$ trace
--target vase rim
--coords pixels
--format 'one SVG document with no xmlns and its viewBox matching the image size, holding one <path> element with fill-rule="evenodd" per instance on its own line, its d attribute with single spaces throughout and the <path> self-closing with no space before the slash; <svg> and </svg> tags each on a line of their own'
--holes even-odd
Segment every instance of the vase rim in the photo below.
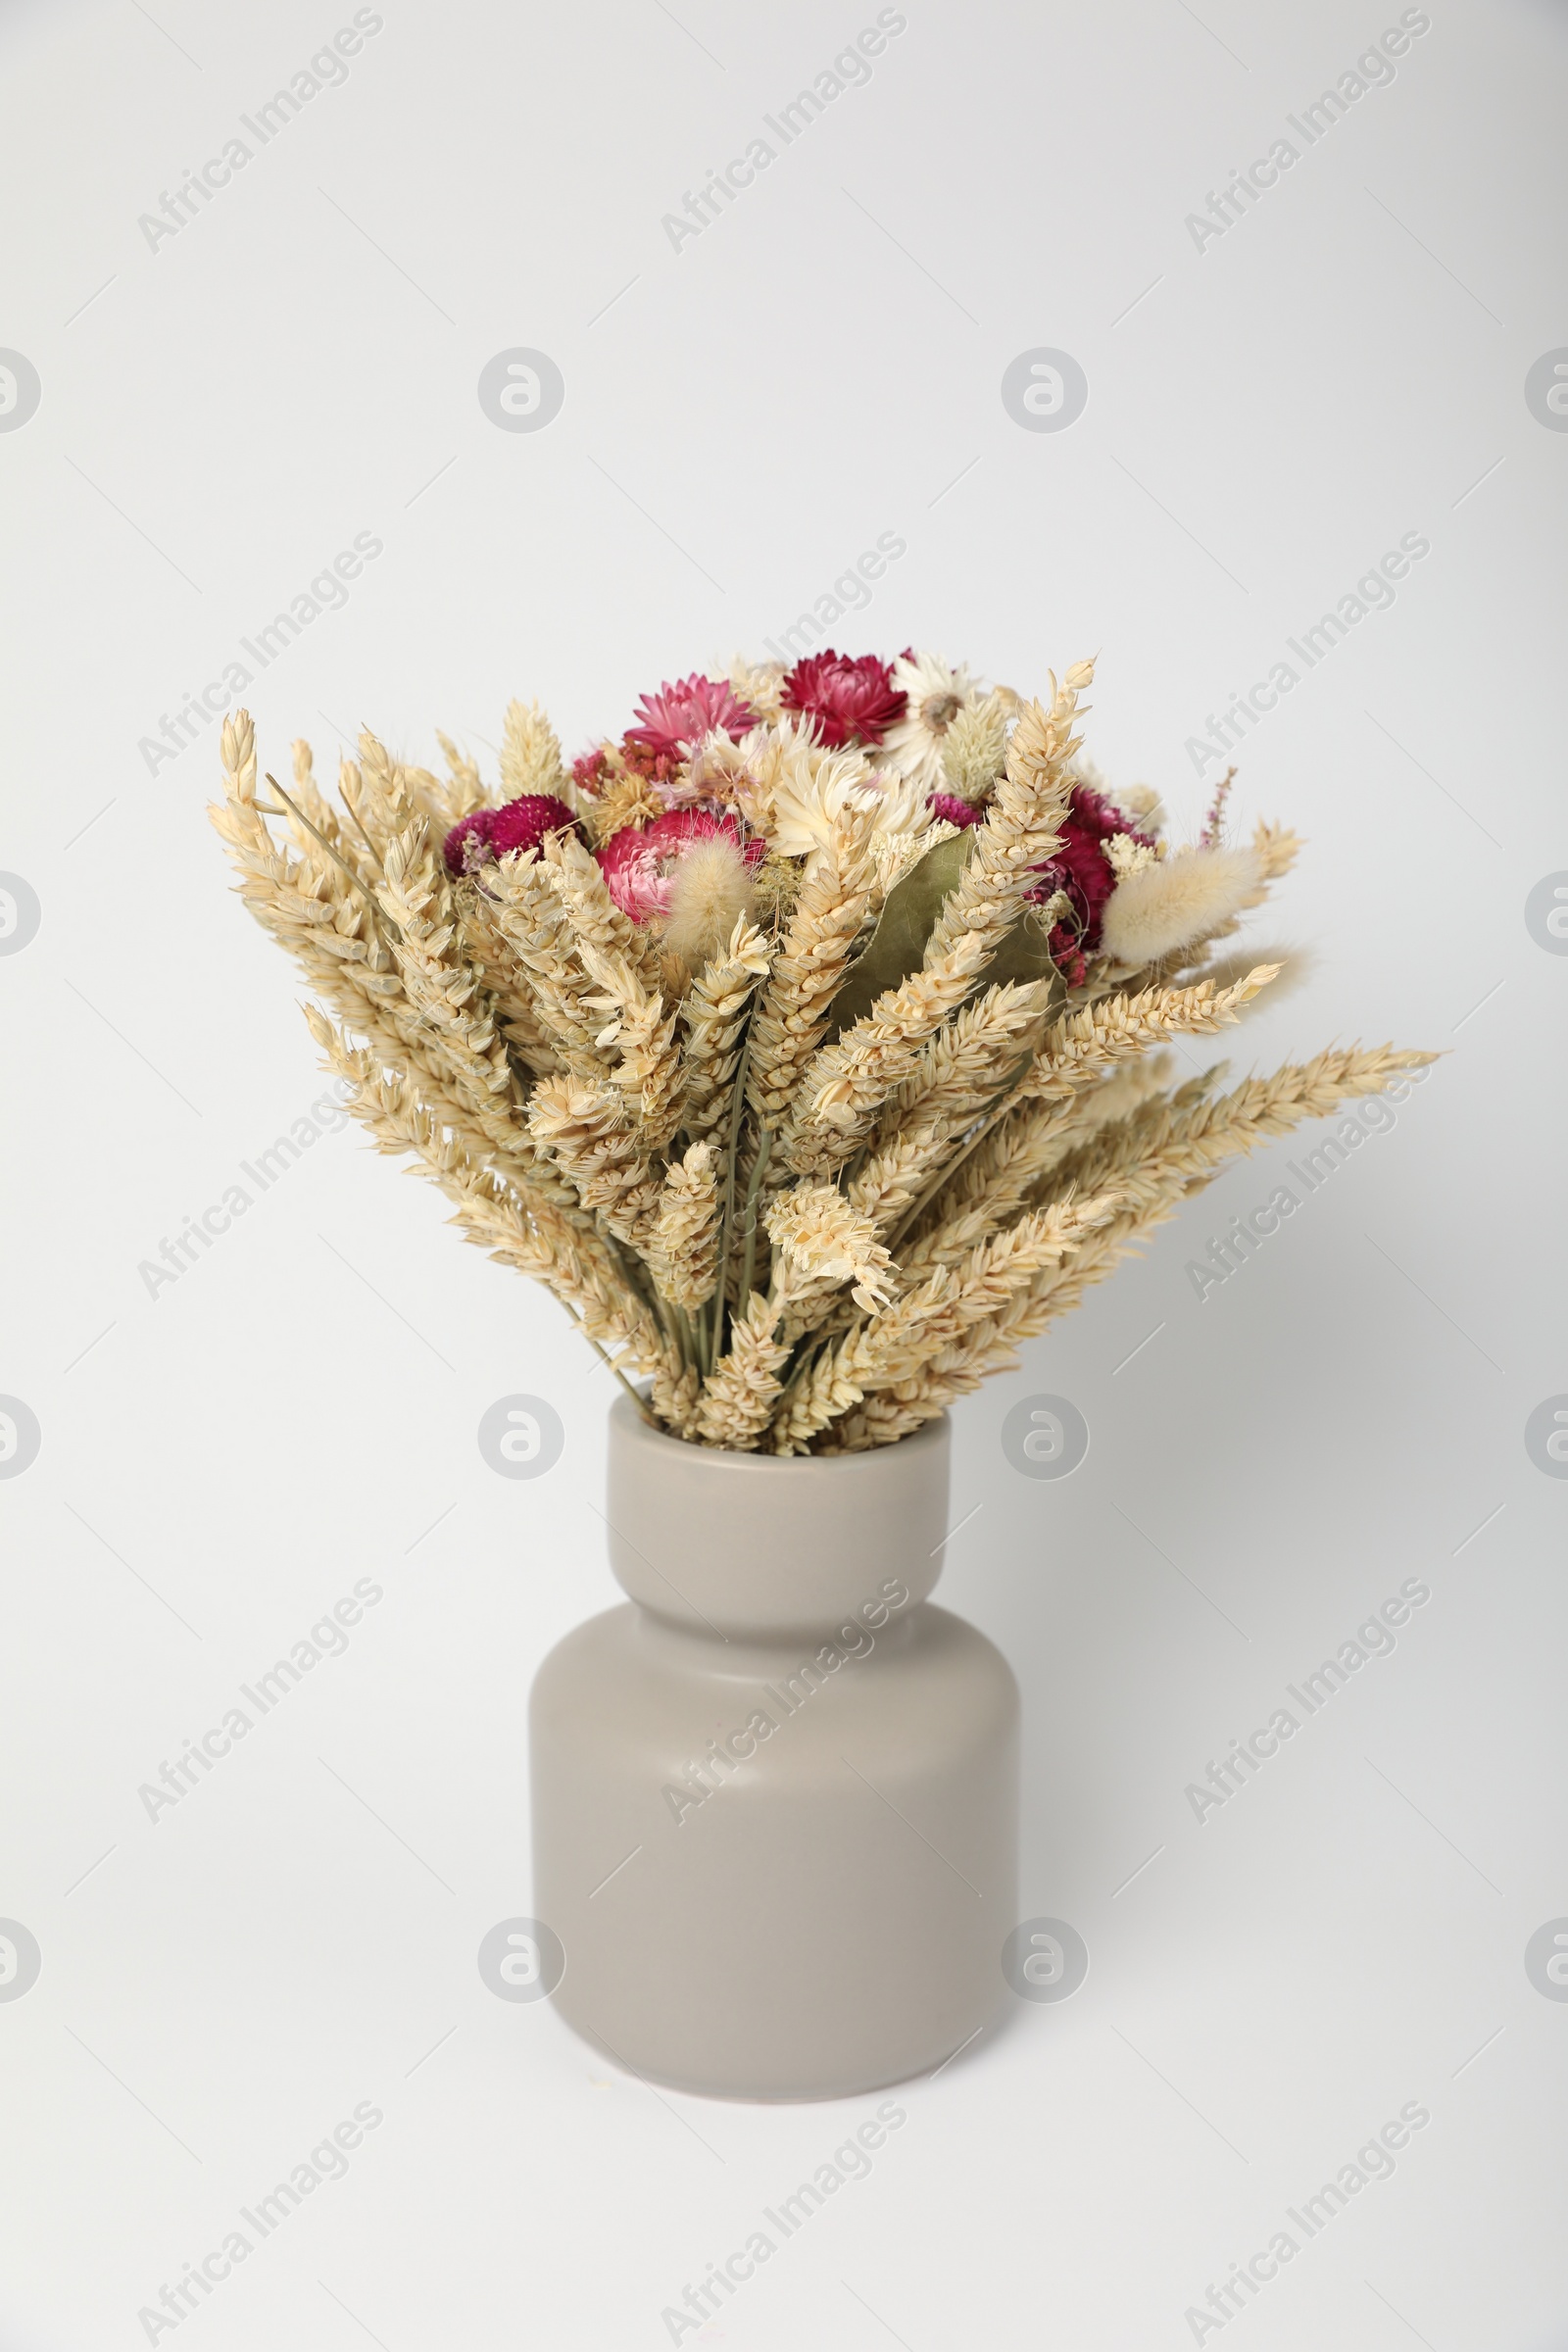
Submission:
<svg viewBox="0 0 1568 2352">
<path fill-rule="evenodd" d="M 807 1467 L 823 1472 L 848 1471 L 874 1460 L 916 1451 L 941 1443 L 949 1422 L 945 1409 L 894 1443 L 832 1455 L 783 1455 L 694 1444 L 651 1423 L 634 1406 L 631 1398 L 622 1394 L 612 1399 L 610 1416 L 623 1439 L 673 1448 L 685 1460 L 707 1460 L 751 1470 L 788 1471 Z"/>
</svg>

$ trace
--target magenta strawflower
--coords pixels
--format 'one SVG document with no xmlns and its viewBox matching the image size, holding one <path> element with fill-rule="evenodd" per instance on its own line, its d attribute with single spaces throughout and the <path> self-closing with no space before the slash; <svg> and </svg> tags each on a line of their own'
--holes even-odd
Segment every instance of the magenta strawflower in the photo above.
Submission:
<svg viewBox="0 0 1568 2352">
<path fill-rule="evenodd" d="M 907 694 L 893 687 L 891 666 L 872 654 L 853 659 L 830 650 L 804 658 L 786 677 L 780 694 L 781 707 L 812 719 L 822 745 L 835 749 L 854 739 L 871 746 L 880 746 L 888 728 L 905 715 Z"/>
<path fill-rule="evenodd" d="M 625 742 L 643 746 L 649 753 L 674 759 L 692 751 L 705 736 L 718 730 L 738 740 L 759 723 L 758 714 L 735 695 L 727 680 L 715 680 L 694 673 L 683 680 L 663 683 L 657 694 L 643 697 L 637 707 L 638 724 L 627 730 Z"/>
<path fill-rule="evenodd" d="M 1153 837 L 1136 830 L 1122 811 L 1088 785 L 1076 784 L 1071 789 L 1068 813 L 1060 829 L 1060 844 L 1054 858 L 1036 869 L 1042 878 L 1025 896 L 1042 906 L 1062 890 L 1070 902 L 1070 920 L 1054 924 L 1051 936 L 1052 954 L 1073 986 L 1083 984 L 1085 953 L 1099 948 L 1103 908 L 1116 886 L 1117 876 L 1102 845 L 1110 835 L 1121 834 L 1143 847 L 1155 848 Z"/>
<path fill-rule="evenodd" d="M 551 795 L 525 795 L 498 808 L 481 808 L 459 821 L 446 835 L 442 851 L 449 873 L 469 873 L 515 851 L 534 851 L 547 833 L 575 827 L 577 821 L 569 808 Z"/>
<path fill-rule="evenodd" d="M 927 804 L 936 817 L 961 828 L 973 826 L 980 822 L 984 812 L 980 808 L 955 795 L 941 791 L 933 791 L 927 795 Z"/>
<path fill-rule="evenodd" d="M 705 809 L 683 808 L 670 811 L 645 827 L 627 826 L 612 836 L 596 854 L 611 895 L 622 911 L 639 923 L 668 915 L 670 905 L 670 877 L 684 851 L 696 842 L 723 834 L 733 841 L 751 867 L 759 863 L 766 852 L 760 836 L 746 840 L 732 817 L 716 818 Z"/>
</svg>

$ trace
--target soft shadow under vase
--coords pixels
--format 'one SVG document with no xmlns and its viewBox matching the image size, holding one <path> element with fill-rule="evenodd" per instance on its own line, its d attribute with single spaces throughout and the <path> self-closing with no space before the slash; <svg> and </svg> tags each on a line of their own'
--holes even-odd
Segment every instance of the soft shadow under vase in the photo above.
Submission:
<svg viewBox="0 0 1568 2352">
<path fill-rule="evenodd" d="M 649 1428 L 624 1397 L 612 1408 L 608 1487 L 611 1565 L 630 1600 L 575 1629 L 543 1662 L 530 1696 L 535 1914 L 560 1937 L 566 1959 L 555 2005 L 578 2033 L 634 2073 L 684 2090 L 733 2098 L 810 2099 L 866 2091 L 937 2066 L 993 2020 L 1004 1996 L 1001 1949 L 1015 1917 L 1018 1693 L 1007 1663 L 973 1627 L 929 1603 L 947 1529 L 949 1430 L 943 1418 L 893 1446 L 846 1456 L 786 1460 L 691 1446 Z"/>
</svg>

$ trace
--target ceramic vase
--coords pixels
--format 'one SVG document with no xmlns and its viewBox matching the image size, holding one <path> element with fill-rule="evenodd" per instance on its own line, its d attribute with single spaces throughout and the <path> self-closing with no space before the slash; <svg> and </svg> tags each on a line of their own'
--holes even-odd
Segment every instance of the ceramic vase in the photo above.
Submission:
<svg viewBox="0 0 1568 2352">
<path fill-rule="evenodd" d="M 628 1601 L 575 1629 L 543 1662 L 530 1704 L 535 1912 L 564 1955 L 554 2003 L 580 2035 L 638 2076 L 690 2092 L 754 2100 L 804 2100 L 860 2093 L 935 2068 L 994 2020 L 1005 1997 L 1001 1951 L 1015 1915 L 1018 1694 L 1009 1667 L 987 1638 L 931 1602 L 948 1527 L 950 1429 L 940 1418 L 895 1446 L 838 1457 L 786 1459 L 698 1447 L 656 1431 L 624 1397 L 612 1408 L 606 1507 L 611 1564 Z"/>
</svg>

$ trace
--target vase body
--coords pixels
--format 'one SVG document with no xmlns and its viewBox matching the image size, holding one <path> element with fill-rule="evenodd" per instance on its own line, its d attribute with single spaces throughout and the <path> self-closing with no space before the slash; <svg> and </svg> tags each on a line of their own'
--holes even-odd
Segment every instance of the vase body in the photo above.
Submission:
<svg viewBox="0 0 1568 2352">
<path fill-rule="evenodd" d="M 1017 1691 L 1006 1662 L 973 1627 L 929 1603 L 947 1532 L 949 1434 L 944 1418 L 891 1447 L 839 1457 L 786 1460 L 695 1447 L 650 1429 L 623 1398 L 612 1410 L 607 1511 L 612 1568 L 630 1599 L 570 1633 L 540 1667 L 530 1703 L 535 1911 L 565 1952 L 555 2005 L 580 2034 L 636 2074 L 688 2091 L 744 2099 L 812 2099 L 869 2090 L 936 2066 L 991 2022 L 1005 1996 L 1000 1952 L 1015 1918 Z"/>
</svg>

